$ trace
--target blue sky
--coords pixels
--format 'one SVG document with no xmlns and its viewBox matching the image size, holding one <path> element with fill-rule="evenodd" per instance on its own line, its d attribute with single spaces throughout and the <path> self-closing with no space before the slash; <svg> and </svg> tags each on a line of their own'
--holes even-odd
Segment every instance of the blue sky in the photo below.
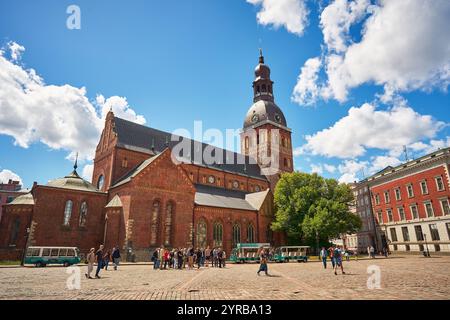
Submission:
<svg viewBox="0 0 450 320">
<path fill-rule="evenodd" d="M 293 132 L 296 169 L 307 172 L 316 171 L 326 176 L 350 182 L 389 164 L 397 164 L 405 159 L 399 151 L 405 143 L 412 158 L 449 144 L 449 100 L 447 90 L 450 79 L 449 35 L 432 36 L 421 46 L 423 35 L 448 26 L 449 3 L 439 0 L 429 11 L 420 9 L 421 0 L 412 0 L 408 12 L 426 15 L 408 30 L 408 14 L 403 25 L 389 24 L 389 31 L 375 29 L 378 21 L 388 22 L 405 9 L 380 2 L 366 0 L 346 1 L 263 0 L 131 1 L 54 1 L 50 0 L 22 1 L 0 1 L 0 44 L 3 48 L 0 69 L 0 129 L 0 178 L 6 179 L 12 172 L 21 178 L 25 186 L 31 186 L 34 180 L 42 183 L 70 172 L 72 164 L 69 154 L 78 151 L 83 154 L 79 172 L 89 169 L 89 151 L 101 125 L 102 108 L 120 108 L 127 117 L 159 129 L 170 131 L 180 128 L 193 129 L 194 120 L 203 120 L 203 128 L 239 129 L 252 100 L 253 71 L 258 59 L 258 47 L 263 48 L 267 64 L 271 67 L 277 105 L 281 107 Z M 67 7 L 72 4 L 79 6 L 81 13 L 81 30 L 70 30 L 66 27 Z M 339 72 L 331 71 L 333 57 L 338 62 Z M 35 80 L 30 69 L 34 70 L 41 80 Z M 22 93 L 17 87 L 30 87 Z M 19 53 L 15 60 L 11 52 Z"/>
</svg>

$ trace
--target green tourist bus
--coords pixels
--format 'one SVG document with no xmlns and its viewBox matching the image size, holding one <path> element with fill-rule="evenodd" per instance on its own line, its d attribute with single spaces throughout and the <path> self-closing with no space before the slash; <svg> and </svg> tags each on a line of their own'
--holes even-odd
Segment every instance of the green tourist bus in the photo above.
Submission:
<svg viewBox="0 0 450 320">
<path fill-rule="evenodd" d="M 264 248 L 269 250 L 270 246 L 270 243 L 238 243 L 231 253 L 230 257 L 230 261 L 236 263 L 259 262 L 259 257 L 260 249 Z"/>
<path fill-rule="evenodd" d="M 42 247 L 32 246 L 28 247 L 24 262 L 25 265 L 34 265 L 37 267 L 44 267 L 50 264 L 60 264 L 66 267 L 77 264 L 81 261 L 79 251 L 79 249 L 75 247 Z"/>
<path fill-rule="evenodd" d="M 310 247 L 308 246 L 284 246 L 276 248 L 272 258 L 272 261 L 279 262 L 287 262 L 291 261 L 306 262 L 308 261 L 308 252 Z"/>
</svg>

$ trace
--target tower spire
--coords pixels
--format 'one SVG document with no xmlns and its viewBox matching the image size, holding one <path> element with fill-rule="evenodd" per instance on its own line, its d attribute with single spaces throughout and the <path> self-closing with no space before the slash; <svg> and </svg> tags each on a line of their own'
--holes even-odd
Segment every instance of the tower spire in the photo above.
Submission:
<svg viewBox="0 0 450 320">
<path fill-rule="evenodd" d="M 273 91 L 273 82 L 270 78 L 270 69 L 265 63 L 262 48 L 259 48 L 259 63 L 255 69 L 255 80 L 253 81 L 254 97 L 254 102 L 261 100 L 269 101 L 274 102 Z"/>
<path fill-rule="evenodd" d="M 74 162 L 74 168 L 73 166 L 74 170 L 75 171 L 76 171 L 78 167 L 77 163 L 78 157 L 78 151 L 76 154 L 75 164 Z"/>
<path fill-rule="evenodd" d="M 259 48 L 259 55 L 260 53 L 259 58 L 259 62 L 260 64 L 264 64 L 264 58 L 262 48 Z"/>
</svg>

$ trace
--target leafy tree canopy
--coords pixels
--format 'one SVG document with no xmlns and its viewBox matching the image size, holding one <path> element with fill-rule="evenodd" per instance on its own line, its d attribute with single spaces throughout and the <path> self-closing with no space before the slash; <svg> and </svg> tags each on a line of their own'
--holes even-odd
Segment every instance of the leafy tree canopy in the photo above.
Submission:
<svg viewBox="0 0 450 320">
<path fill-rule="evenodd" d="M 333 179 L 326 179 L 316 174 L 311 174 L 296 172 L 283 174 L 277 184 L 274 195 L 276 212 L 275 215 L 275 220 L 272 225 L 273 230 L 286 232 L 291 242 L 307 241 L 312 239 L 328 241 L 330 239 L 335 238 L 344 233 L 353 233 L 360 229 L 362 224 L 361 220 L 358 216 L 351 213 L 349 208 L 353 203 L 354 199 L 353 194 L 349 186 L 345 184 L 339 184 L 337 180 Z"/>
</svg>

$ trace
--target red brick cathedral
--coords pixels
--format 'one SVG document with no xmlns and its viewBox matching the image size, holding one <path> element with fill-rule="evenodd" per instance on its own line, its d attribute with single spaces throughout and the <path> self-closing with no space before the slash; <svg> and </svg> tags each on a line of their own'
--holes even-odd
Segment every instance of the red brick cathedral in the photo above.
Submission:
<svg viewBox="0 0 450 320">
<path fill-rule="evenodd" d="M 96 149 L 92 184 L 78 176 L 76 164 L 73 171 L 65 177 L 53 180 L 44 185 L 34 184 L 31 192 L 17 198 L 5 207 L 0 227 L 0 259 L 20 259 L 24 249 L 30 245 L 49 246 L 78 246 L 83 254 L 102 243 L 109 249 L 117 245 L 127 252 L 133 252 L 139 260 L 149 260 L 149 251 L 159 246 L 174 247 L 199 246 L 222 247 L 229 253 L 236 243 L 251 242 L 270 242 L 277 245 L 284 241 L 283 235 L 271 231 L 270 226 L 274 216 L 273 203 L 273 190 L 282 172 L 293 172 L 291 133 L 281 109 L 275 104 L 270 71 L 261 53 L 255 72 L 254 88 L 254 101 L 245 118 L 241 138 L 241 154 L 225 150 L 131 122 L 117 117 L 110 110 L 105 120 L 105 125 Z M 181 141 L 190 147 L 184 154 L 174 152 Z M 210 151 L 216 161 L 209 161 L 200 156 Z"/>
</svg>

